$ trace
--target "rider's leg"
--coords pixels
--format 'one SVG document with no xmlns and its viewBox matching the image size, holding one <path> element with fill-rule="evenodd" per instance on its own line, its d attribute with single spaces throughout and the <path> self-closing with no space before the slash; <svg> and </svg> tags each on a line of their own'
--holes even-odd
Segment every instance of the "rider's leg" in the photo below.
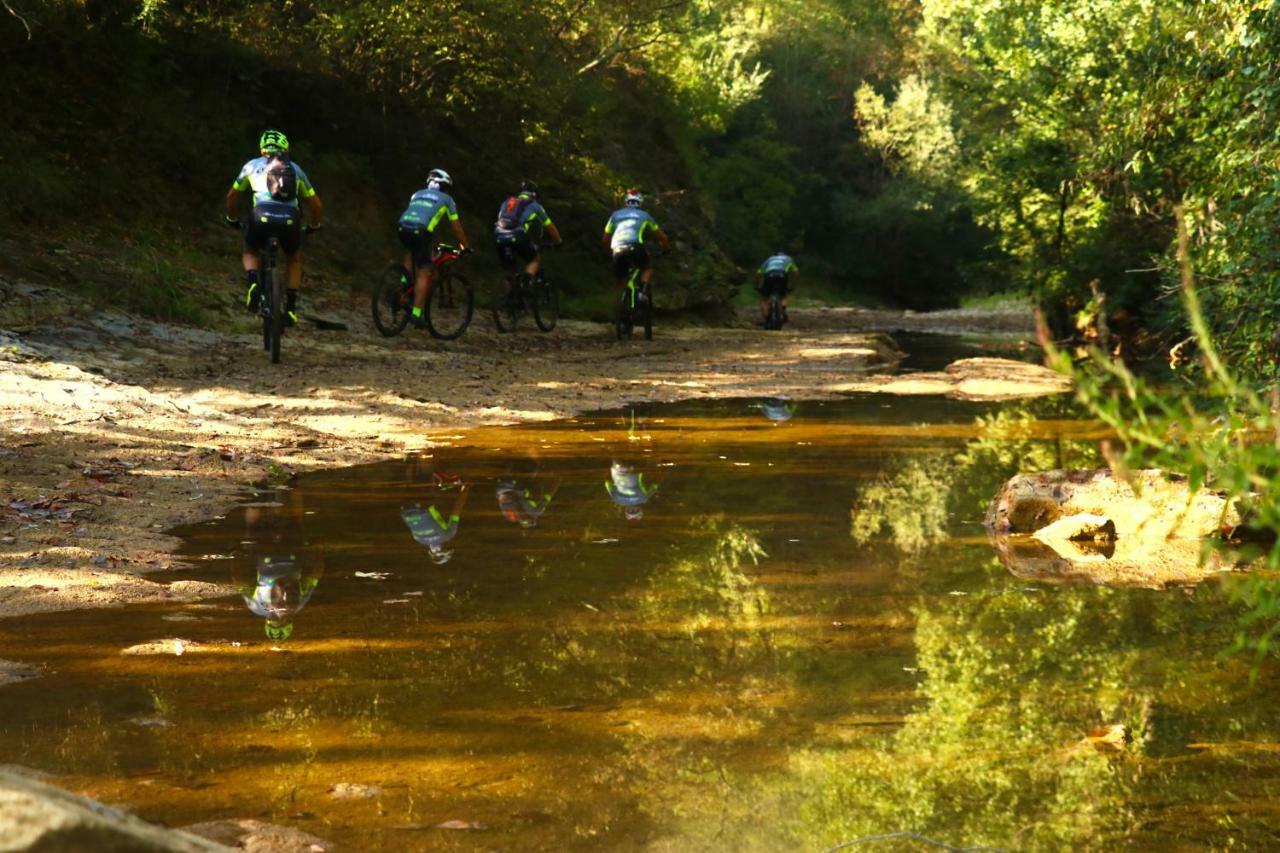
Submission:
<svg viewBox="0 0 1280 853">
<path fill-rule="evenodd" d="M 415 281 L 414 306 L 414 316 L 420 316 L 428 300 L 434 279 L 435 267 L 431 264 L 426 264 L 419 268 Z"/>
<path fill-rule="evenodd" d="M 286 280 L 287 284 L 286 299 L 286 313 L 289 320 L 296 322 L 296 313 L 298 296 L 302 275 L 302 260 L 300 251 L 286 257 Z"/>
</svg>

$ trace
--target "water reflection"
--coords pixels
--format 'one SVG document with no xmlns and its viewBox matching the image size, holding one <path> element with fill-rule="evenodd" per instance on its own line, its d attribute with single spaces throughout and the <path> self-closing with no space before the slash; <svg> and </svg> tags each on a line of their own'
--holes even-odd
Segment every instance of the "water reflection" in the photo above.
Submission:
<svg viewBox="0 0 1280 853">
<path fill-rule="evenodd" d="M 232 583 L 251 612 L 264 619 L 264 632 L 269 640 L 285 641 L 293 634 L 295 618 L 309 603 L 324 573 L 323 551 L 313 545 L 307 534 L 302 493 L 291 488 L 263 495 L 244 508 L 241 547 L 232 564 Z"/>
<path fill-rule="evenodd" d="M 271 541 L 263 525 L 286 531 L 263 555 L 284 560 L 322 531 L 329 571 L 288 654 L 269 654 L 270 643 L 217 646 L 244 621 L 244 609 L 147 608 L 0 623 L 0 655 L 49 665 L 37 689 L 15 684 L 0 723 L 0 758 L 60 773 L 60 780 L 174 825 L 224 816 L 298 825 L 351 849 L 820 850 L 863 835 L 913 830 L 948 843 L 1022 849 L 1265 847 L 1273 843 L 1271 792 L 1280 782 L 1275 671 L 1250 682 L 1246 667 L 1219 658 L 1240 608 L 1212 582 L 1185 593 L 1036 585 L 1008 574 L 979 535 L 983 504 L 1010 467 L 1087 457 L 1092 427 L 1060 418 L 1047 404 L 999 407 L 859 398 L 840 405 L 812 406 L 780 432 L 744 403 L 631 410 L 547 425 L 474 432 L 463 447 L 435 447 L 435 456 L 302 478 L 295 503 L 244 509 L 245 519 L 190 530 L 190 555 L 226 553 L 228 539 Z M 156 636 L 174 610 L 200 616 L 182 629 L 207 652 L 139 660 L 118 651 Z M 449 551 L 465 513 L 465 543 L 447 564 L 427 572 L 412 569 L 427 542 L 405 535 L 404 510 L 425 512 Z M 622 523 L 614 494 L 645 494 L 639 528 Z M 334 800 L 337 782 L 379 786 L 376 800 Z M 911 460 L 922 470 L 929 514 L 912 506 Z M 860 541 L 850 536 L 851 499 L 876 532 Z M 1102 753 L 1088 733 L 1104 727 L 1128 734 Z M 906 517 L 935 519 L 911 549 L 894 532 L 927 527 Z M 251 674 L 288 690 L 237 690 Z M 450 821 L 485 824 L 483 834 L 438 829 Z M 866 498 L 875 485 L 896 489 L 900 503 Z M 161 717 L 173 725 L 139 730 L 137 718 Z M 496 496 L 464 505 L 467 490 Z"/>
<path fill-rule="evenodd" d="M 495 482 L 495 493 L 500 513 L 511 524 L 524 530 L 535 527 L 549 508 L 561 484 L 562 475 L 544 473 L 538 452 L 526 450 L 520 458 L 511 461 L 501 476 Z"/>
<path fill-rule="evenodd" d="M 400 517 L 417 543 L 426 547 L 433 563 L 441 565 L 453 558 L 453 550 L 449 545 L 459 532 L 461 517 L 468 495 L 468 486 L 457 472 L 439 467 L 433 458 L 411 456 L 405 464 L 405 477 L 411 488 L 411 494 L 417 499 L 400 507 Z"/>
<path fill-rule="evenodd" d="M 762 414 L 769 420 L 776 423 L 785 423 L 793 417 L 797 410 L 797 405 L 788 400 L 781 398 L 766 398 L 759 404 Z"/>
</svg>

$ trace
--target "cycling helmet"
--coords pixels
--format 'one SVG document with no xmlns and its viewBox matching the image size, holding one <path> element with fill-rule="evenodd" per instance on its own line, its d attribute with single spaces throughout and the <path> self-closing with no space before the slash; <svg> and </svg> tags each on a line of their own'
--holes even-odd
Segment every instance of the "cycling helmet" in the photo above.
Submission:
<svg viewBox="0 0 1280 853">
<path fill-rule="evenodd" d="M 427 182 L 429 187 L 433 186 L 445 188 L 452 188 L 452 180 L 449 174 L 442 169 L 434 168 L 429 173 L 427 177 Z"/>
<path fill-rule="evenodd" d="M 265 152 L 274 152 L 287 153 L 289 150 L 289 143 L 287 138 L 282 132 L 272 129 L 268 129 L 262 133 L 259 142 L 260 151 Z"/>
<path fill-rule="evenodd" d="M 626 206 L 631 207 L 639 207 L 643 204 L 644 198 L 638 189 L 633 188 L 626 190 L 624 201 Z"/>
<path fill-rule="evenodd" d="M 268 620 L 264 627 L 266 636 L 273 641 L 283 641 L 288 639 L 291 635 L 293 631 L 293 626 L 292 622 L 287 622 L 281 623 Z"/>
<path fill-rule="evenodd" d="M 430 558 L 434 564 L 442 565 L 448 562 L 453 556 L 453 550 L 438 544 L 428 545 Z"/>
<path fill-rule="evenodd" d="M 535 197 L 538 195 L 538 188 L 536 182 L 526 179 L 520 183 L 520 192 Z"/>
<path fill-rule="evenodd" d="M 632 523 L 640 521 L 643 517 L 644 513 L 643 507 L 639 506 L 628 506 L 623 508 L 623 514 L 626 521 Z"/>
</svg>

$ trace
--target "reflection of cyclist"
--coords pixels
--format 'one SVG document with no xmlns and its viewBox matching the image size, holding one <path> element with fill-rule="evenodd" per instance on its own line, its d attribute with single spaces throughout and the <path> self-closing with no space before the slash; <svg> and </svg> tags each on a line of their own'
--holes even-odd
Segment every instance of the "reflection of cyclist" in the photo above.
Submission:
<svg viewBox="0 0 1280 853">
<path fill-rule="evenodd" d="M 469 243 L 459 219 L 456 203 L 449 193 L 452 189 L 452 179 L 446 171 L 437 168 L 429 171 L 426 187 L 414 193 L 399 220 L 399 238 L 406 251 L 405 268 L 409 269 L 416 265 L 417 273 L 414 284 L 414 304 L 410 320 L 419 328 L 426 327 L 423 313 L 435 276 L 435 266 L 431 263 L 438 238 L 435 230 L 444 219 L 448 220 L 460 249 L 465 249 Z"/>
<path fill-rule="evenodd" d="M 761 402 L 760 406 L 765 417 L 774 422 L 786 422 L 792 418 L 797 409 L 796 405 L 787 400 L 780 398 L 767 398 Z"/>
<path fill-rule="evenodd" d="M 441 565 L 451 559 L 454 551 L 446 546 L 456 537 L 460 524 L 460 517 L 467 498 L 467 487 L 458 475 L 436 470 L 432 474 L 433 485 L 426 487 L 426 500 L 401 506 L 400 515 L 416 541 L 428 548 L 432 561 Z M 419 481 L 424 470 L 421 458 L 413 457 L 409 462 L 407 471 L 410 482 Z M 447 511 L 442 510 L 436 505 L 445 503 L 446 496 L 451 496 L 451 503 Z"/>
<path fill-rule="evenodd" d="M 312 548 L 305 539 L 302 522 L 304 516 L 300 494 L 291 490 L 285 494 L 283 506 L 258 505 L 247 507 L 245 514 L 247 536 L 251 537 L 246 560 L 238 560 L 233 564 L 232 579 L 249 610 L 265 620 L 265 636 L 274 641 L 282 641 L 291 637 L 295 617 L 309 602 L 323 574 L 322 553 Z"/>
<path fill-rule="evenodd" d="M 299 199 L 306 200 L 313 230 L 321 225 L 323 210 L 319 197 L 303 169 L 289 158 L 289 143 L 284 134 L 274 130 L 267 130 L 259 137 L 260 157 L 246 162 L 226 196 L 225 223 L 239 229 L 238 211 L 240 198 L 244 193 L 252 191 L 252 211 L 250 221 L 245 231 L 242 259 L 248 286 L 246 306 L 250 312 L 258 311 L 261 292 L 258 286 L 259 254 L 271 236 L 277 237 L 286 260 L 287 286 L 286 323 L 296 324 L 296 310 L 302 272 L 300 251 L 302 227 Z"/>
<path fill-rule="evenodd" d="M 560 486 L 560 477 L 548 482 L 541 475 L 537 457 L 530 456 L 528 464 L 522 472 L 514 464 L 496 483 L 495 493 L 500 511 L 507 521 L 524 529 L 535 527 L 548 508 Z"/>
<path fill-rule="evenodd" d="M 652 232 L 664 252 L 669 248 L 668 238 L 651 214 L 642 209 L 643 197 L 638 190 L 630 189 L 626 193 L 623 207 L 611 215 L 604 229 L 603 242 L 612 252 L 612 269 L 619 286 L 626 286 L 630 267 L 640 270 L 640 279 L 648 287 L 653 273 L 645 240 L 647 235 Z"/>
<path fill-rule="evenodd" d="M 544 232 L 558 246 L 562 241 L 561 235 L 546 211 L 537 199 L 538 191 L 535 182 L 526 180 L 521 183 L 520 192 L 504 201 L 498 212 L 494 233 L 499 258 L 506 264 L 514 264 L 518 258 L 525 263 L 522 286 L 539 273 L 541 262 L 538 239 Z"/>
<path fill-rule="evenodd" d="M 610 469 L 610 479 L 605 482 L 605 488 L 613 502 L 622 508 L 624 516 L 628 521 L 638 521 L 643 515 L 643 509 L 660 487 L 657 483 L 646 483 L 645 476 L 632 463 L 614 459 Z"/>
<path fill-rule="evenodd" d="M 778 251 L 763 262 L 757 270 L 757 290 L 760 296 L 760 307 L 762 319 L 767 319 L 769 296 L 776 291 L 781 297 L 783 311 L 782 320 L 786 320 L 787 297 L 791 289 L 789 285 L 789 277 L 793 275 L 798 278 L 800 272 L 793 259 L 783 251 Z"/>
</svg>

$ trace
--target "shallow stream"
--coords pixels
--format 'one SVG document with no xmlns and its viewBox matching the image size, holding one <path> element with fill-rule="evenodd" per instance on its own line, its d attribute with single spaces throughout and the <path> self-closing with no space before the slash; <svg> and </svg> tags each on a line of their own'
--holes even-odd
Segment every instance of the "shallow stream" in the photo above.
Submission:
<svg viewBox="0 0 1280 853">
<path fill-rule="evenodd" d="M 1010 848 L 1269 846 L 1280 841 L 1277 673 L 1222 654 L 1237 628 L 1228 582 L 1161 591 L 1036 584 L 1012 576 L 995 558 L 980 525 L 987 499 L 1016 470 L 1097 464 L 1097 426 L 1065 416 L 1061 400 L 993 405 L 870 396 L 829 403 L 735 401 L 635 408 L 565 421 L 445 435 L 429 456 L 313 475 L 253 496 L 224 519 L 182 531 L 197 577 L 233 585 L 240 593 L 212 603 L 59 614 L 0 622 L 0 657 L 41 664 L 49 674 L 0 691 L 0 760 L 42 769 L 59 783 L 173 826 L 226 818 L 253 818 L 302 828 L 348 849 L 823 850 L 861 836 L 910 831 L 953 845 Z M 122 653 L 159 639 L 161 655 Z"/>
</svg>

